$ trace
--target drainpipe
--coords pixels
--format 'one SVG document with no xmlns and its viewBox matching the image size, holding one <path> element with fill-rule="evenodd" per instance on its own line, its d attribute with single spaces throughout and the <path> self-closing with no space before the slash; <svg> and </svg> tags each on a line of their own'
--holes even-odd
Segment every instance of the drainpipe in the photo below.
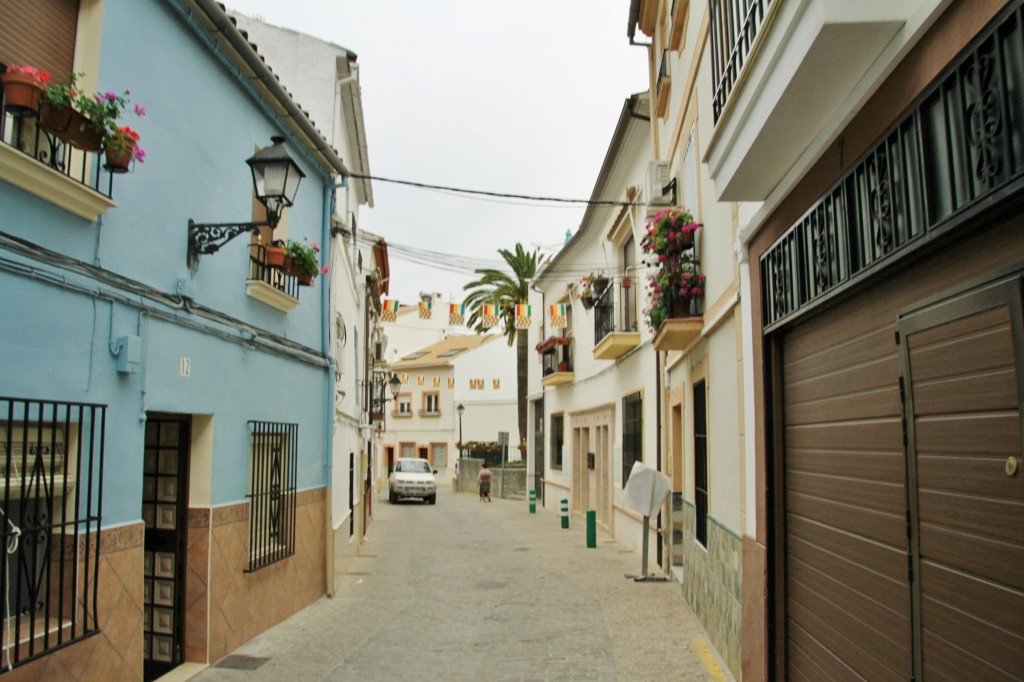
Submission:
<svg viewBox="0 0 1024 682">
<path fill-rule="evenodd" d="M 327 362 L 327 375 L 325 401 L 325 416 L 324 435 L 325 439 L 324 466 L 325 485 L 329 495 L 332 487 L 333 451 L 333 418 L 334 408 L 333 403 L 335 388 L 334 384 L 336 361 L 331 353 L 330 342 L 330 293 L 327 279 L 334 273 L 322 275 L 320 296 L 321 300 L 321 350 Z M 334 194 L 337 189 L 347 187 L 346 179 L 342 177 L 340 181 L 332 184 L 325 184 L 324 189 L 321 236 L 322 254 L 328 254 L 327 262 L 332 265 L 330 255 L 332 253 L 330 229 L 334 202 Z"/>
<path fill-rule="evenodd" d="M 656 430 L 657 434 L 656 445 L 656 464 L 657 471 L 662 472 L 662 445 L 663 441 L 662 420 L 662 387 L 661 364 L 661 352 L 657 350 L 655 354 L 656 360 Z M 656 563 L 664 570 L 663 562 L 662 510 L 659 510 L 656 521 L 657 537 Z M 673 503 L 670 495 L 669 504 Z"/>
</svg>

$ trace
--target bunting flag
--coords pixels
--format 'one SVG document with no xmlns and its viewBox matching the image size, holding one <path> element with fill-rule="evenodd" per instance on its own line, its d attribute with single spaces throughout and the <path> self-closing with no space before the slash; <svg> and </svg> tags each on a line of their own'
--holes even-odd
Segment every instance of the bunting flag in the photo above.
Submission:
<svg viewBox="0 0 1024 682">
<path fill-rule="evenodd" d="M 532 309 L 532 305 L 522 304 L 515 304 L 515 329 L 528 329 L 531 323 Z"/>
<path fill-rule="evenodd" d="M 448 380 L 448 388 L 454 388 L 455 384 L 455 380 L 453 377 L 449 377 Z"/>
<path fill-rule="evenodd" d="M 488 328 L 498 326 L 500 321 L 499 319 L 497 306 L 494 304 L 482 304 L 482 319 L 483 327 Z"/>
<path fill-rule="evenodd" d="M 431 317 L 432 301 L 419 301 L 419 319 L 430 319 Z"/>
<path fill-rule="evenodd" d="M 424 383 L 424 376 L 422 375 L 417 375 L 416 379 L 417 381 L 417 385 L 421 387 Z"/>
<path fill-rule="evenodd" d="M 492 380 L 493 384 L 493 388 L 495 389 L 499 389 L 500 387 L 500 379 L 494 379 Z"/>
<path fill-rule="evenodd" d="M 400 376 L 401 381 L 402 385 L 408 383 L 408 373 L 403 372 Z"/>
<path fill-rule="evenodd" d="M 397 313 L 399 307 L 399 303 L 397 300 L 385 299 L 383 306 L 381 317 L 382 321 L 392 322 L 396 321 Z"/>
<path fill-rule="evenodd" d="M 449 320 L 451 325 L 464 325 L 465 321 L 465 304 L 450 304 L 450 309 Z"/>
<path fill-rule="evenodd" d="M 435 387 L 439 387 L 440 385 L 440 377 L 434 376 L 433 379 L 433 386 Z"/>
<path fill-rule="evenodd" d="M 549 314 L 551 327 L 562 328 L 566 327 L 566 304 L 554 304 L 549 306 Z"/>
</svg>

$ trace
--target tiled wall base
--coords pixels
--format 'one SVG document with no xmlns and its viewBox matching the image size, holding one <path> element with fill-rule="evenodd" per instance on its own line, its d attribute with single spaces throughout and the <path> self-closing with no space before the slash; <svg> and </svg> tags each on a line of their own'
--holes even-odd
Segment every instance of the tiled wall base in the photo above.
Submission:
<svg viewBox="0 0 1024 682">
<path fill-rule="evenodd" d="M 140 523 L 101 531 L 101 540 L 97 602 L 100 633 L 3 674 L 4 682 L 90 682 L 94 680 L 136 682 L 142 679 L 143 548 L 144 526 Z"/>
<path fill-rule="evenodd" d="M 672 553 L 674 564 L 679 553 L 684 576 L 682 584 L 684 596 L 722 658 L 734 676 L 739 677 L 741 664 L 742 550 L 741 539 L 709 517 L 708 522 L 708 545 L 706 549 L 696 541 L 694 531 L 695 507 L 680 497 L 679 511 L 673 510 L 673 539 L 679 538 L 679 542 L 673 542 Z"/>
</svg>

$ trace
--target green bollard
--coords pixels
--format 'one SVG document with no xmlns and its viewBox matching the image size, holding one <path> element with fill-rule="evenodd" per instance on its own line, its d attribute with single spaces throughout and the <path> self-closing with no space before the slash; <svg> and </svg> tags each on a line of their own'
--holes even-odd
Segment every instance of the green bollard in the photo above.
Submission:
<svg viewBox="0 0 1024 682">
<path fill-rule="evenodd" d="M 586 513 L 586 520 L 587 524 L 586 533 L 586 544 L 587 548 L 596 548 L 596 511 L 590 508 Z"/>
<path fill-rule="evenodd" d="M 536 490 L 530 490 L 529 495 L 529 514 L 536 514 Z"/>
<path fill-rule="evenodd" d="M 569 528 L 568 501 L 565 497 L 561 501 L 561 526 L 564 530 Z"/>
</svg>

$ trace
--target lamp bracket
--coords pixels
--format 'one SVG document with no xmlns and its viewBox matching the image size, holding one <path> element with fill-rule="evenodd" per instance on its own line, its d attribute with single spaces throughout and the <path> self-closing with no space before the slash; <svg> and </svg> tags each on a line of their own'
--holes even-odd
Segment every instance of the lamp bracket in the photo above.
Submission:
<svg viewBox="0 0 1024 682">
<path fill-rule="evenodd" d="M 259 234 L 259 227 L 275 227 L 271 222 L 223 223 L 196 223 L 190 218 L 188 226 L 187 265 L 193 273 L 197 272 L 200 255 L 216 253 L 226 243 L 243 233 Z"/>
</svg>

